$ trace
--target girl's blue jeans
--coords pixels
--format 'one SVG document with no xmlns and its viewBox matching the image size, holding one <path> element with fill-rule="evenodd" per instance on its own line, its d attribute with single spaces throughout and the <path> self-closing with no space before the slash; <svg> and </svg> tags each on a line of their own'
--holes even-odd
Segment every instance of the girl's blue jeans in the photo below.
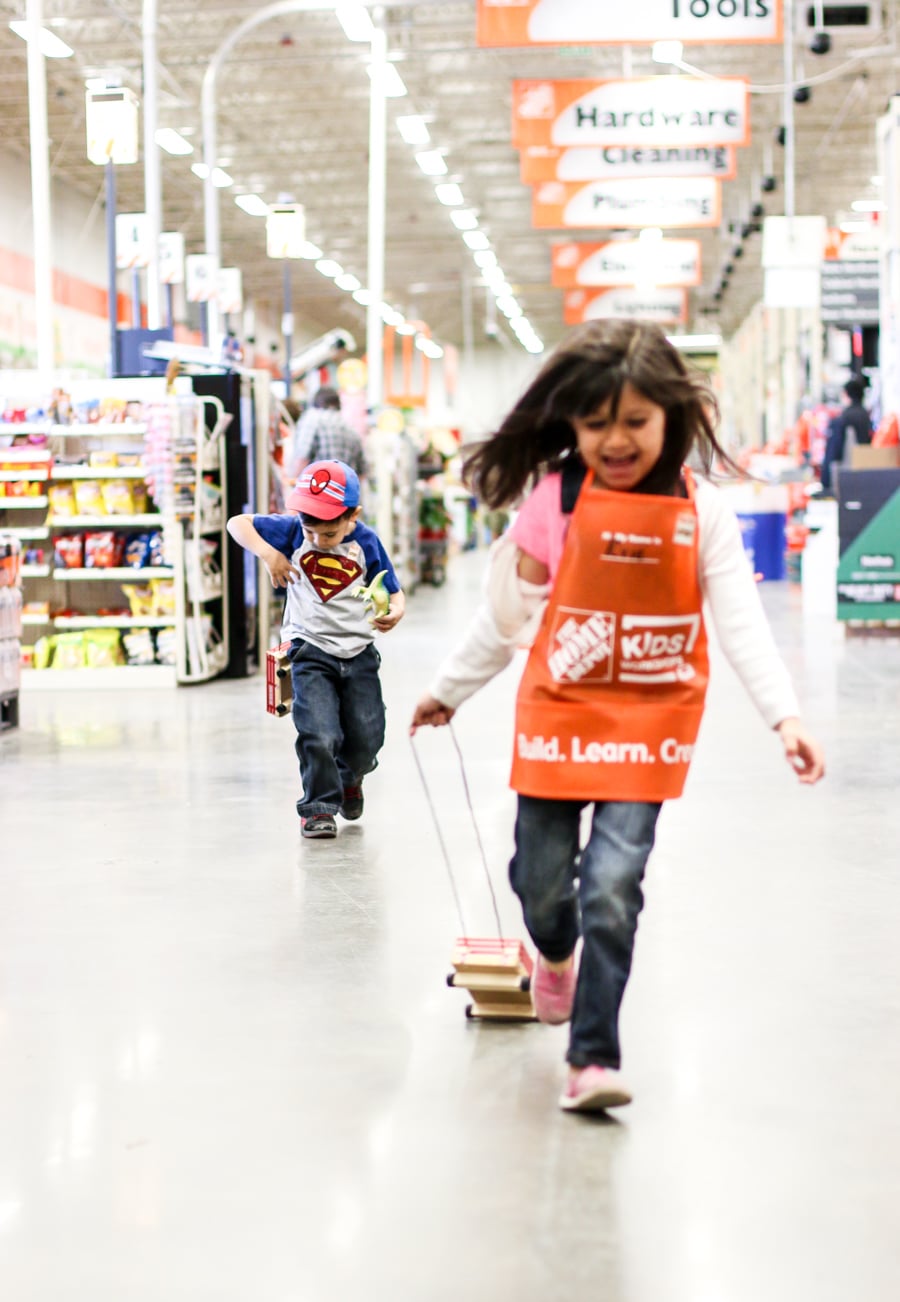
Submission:
<svg viewBox="0 0 900 1302">
<path fill-rule="evenodd" d="M 344 787 L 356 784 L 377 766 L 377 756 L 385 740 L 385 713 L 379 676 L 380 656 L 373 643 L 351 658 L 338 658 L 305 641 L 293 640 L 291 652 L 293 698 L 292 715 L 297 734 L 295 746 L 304 794 L 297 804 L 297 812 L 304 817 L 322 813 L 335 814 L 342 808 Z"/>
<path fill-rule="evenodd" d="M 621 1059 L 618 1025 L 620 1007 L 630 971 L 638 917 L 643 904 L 642 878 L 653 844 L 660 803 L 606 801 L 594 803 L 590 833 L 583 850 L 579 844 L 580 817 L 585 801 L 543 799 L 520 795 L 515 830 L 515 852 L 510 865 L 510 882 L 522 905 L 526 928 L 539 952 L 552 962 L 561 962 L 573 953 L 580 935 L 583 945 L 571 1022 L 567 1060 L 576 1067 L 594 1064 L 618 1069 Z"/>
</svg>

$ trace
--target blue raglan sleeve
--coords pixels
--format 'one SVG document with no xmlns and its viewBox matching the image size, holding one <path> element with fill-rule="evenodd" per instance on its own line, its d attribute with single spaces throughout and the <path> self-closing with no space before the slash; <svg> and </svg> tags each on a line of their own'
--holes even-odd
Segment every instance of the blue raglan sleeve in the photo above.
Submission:
<svg viewBox="0 0 900 1302">
<path fill-rule="evenodd" d="M 271 515 L 253 515 L 253 524 L 260 536 L 270 545 L 290 559 L 302 543 L 302 525 L 298 516 L 273 514 Z"/>
<path fill-rule="evenodd" d="M 383 582 L 386 590 L 391 594 L 400 591 L 400 584 L 390 558 L 376 533 L 365 525 L 358 528 L 359 541 L 362 546 L 366 562 L 366 584 L 370 583 L 381 570 L 386 571 Z"/>
</svg>

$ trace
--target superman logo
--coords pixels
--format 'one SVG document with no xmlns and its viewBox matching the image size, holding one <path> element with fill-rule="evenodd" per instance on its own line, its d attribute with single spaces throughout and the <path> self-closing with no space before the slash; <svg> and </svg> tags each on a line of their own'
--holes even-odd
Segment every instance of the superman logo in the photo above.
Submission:
<svg viewBox="0 0 900 1302">
<path fill-rule="evenodd" d="M 354 583 L 363 573 L 362 567 L 350 557 L 308 550 L 300 559 L 299 564 L 318 596 L 323 602 L 327 602 Z"/>
</svg>

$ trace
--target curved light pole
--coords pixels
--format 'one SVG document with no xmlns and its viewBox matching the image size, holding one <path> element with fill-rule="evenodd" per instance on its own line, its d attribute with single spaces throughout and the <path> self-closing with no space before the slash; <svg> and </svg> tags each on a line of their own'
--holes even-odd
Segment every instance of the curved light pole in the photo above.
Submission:
<svg viewBox="0 0 900 1302">
<path fill-rule="evenodd" d="M 369 245 L 367 275 L 372 301 L 367 308 L 367 340 L 370 408 L 380 403 L 382 390 L 382 323 L 380 313 L 384 279 L 385 171 L 385 98 L 381 79 L 373 75 L 370 97 Z M 236 44 L 260 24 L 290 13 L 335 9 L 334 0 L 277 0 L 249 16 L 228 35 L 212 56 L 203 80 L 201 105 L 202 111 L 203 158 L 206 169 L 204 184 L 204 224 L 206 252 L 219 262 L 221 258 L 221 239 L 217 190 L 211 180 L 217 154 L 217 80 L 223 65 Z M 372 41 L 372 61 L 377 65 L 385 60 L 385 34 L 377 25 Z M 423 0 L 358 0 L 365 8 L 374 9 L 409 5 Z M 207 330 L 209 343 L 219 332 L 218 307 L 212 300 L 208 306 Z"/>
</svg>

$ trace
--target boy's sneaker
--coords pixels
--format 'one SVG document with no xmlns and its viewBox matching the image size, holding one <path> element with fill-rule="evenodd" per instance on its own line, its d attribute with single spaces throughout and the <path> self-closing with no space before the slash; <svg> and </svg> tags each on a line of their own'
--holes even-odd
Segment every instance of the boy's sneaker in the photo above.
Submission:
<svg viewBox="0 0 900 1302">
<path fill-rule="evenodd" d="M 343 798 L 340 812 L 343 818 L 348 821 L 354 821 L 360 818 L 364 809 L 364 799 L 362 787 L 362 782 L 343 787 Z"/>
<path fill-rule="evenodd" d="M 573 1006 L 577 977 L 577 968 L 574 960 L 567 969 L 556 973 L 548 967 L 542 955 L 538 954 L 531 982 L 531 995 L 536 1017 L 542 1022 L 552 1024 L 561 1024 L 570 1020 Z"/>
<path fill-rule="evenodd" d="M 632 1100 L 632 1095 L 625 1085 L 618 1071 L 597 1065 L 590 1065 L 570 1072 L 567 1085 L 558 1103 L 563 1110 L 582 1112 L 597 1112 L 610 1108 L 629 1104 Z"/>
<path fill-rule="evenodd" d="M 306 838 L 334 838 L 337 834 L 337 827 L 334 817 L 327 813 L 319 813 L 305 817 L 301 817 L 301 835 Z"/>
</svg>

